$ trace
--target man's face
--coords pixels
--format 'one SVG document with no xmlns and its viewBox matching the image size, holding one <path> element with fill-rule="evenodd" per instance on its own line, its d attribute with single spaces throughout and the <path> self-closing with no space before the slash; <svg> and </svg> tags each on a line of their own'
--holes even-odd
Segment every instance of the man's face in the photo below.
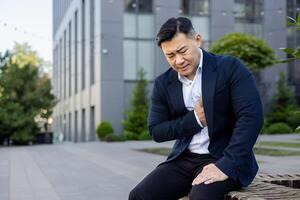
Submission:
<svg viewBox="0 0 300 200">
<path fill-rule="evenodd" d="M 181 75 L 186 77 L 191 80 L 194 78 L 198 65 L 199 65 L 200 57 L 199 47 L 201 46 L 201 36 L 197 34 L 195 36 L 189 37 L 182 33 L 178 33 L 173 39 L 169 41 L 165 41 L 161 43 L 161 47 L 166 58 L 171 67 Z"/>
</svg>

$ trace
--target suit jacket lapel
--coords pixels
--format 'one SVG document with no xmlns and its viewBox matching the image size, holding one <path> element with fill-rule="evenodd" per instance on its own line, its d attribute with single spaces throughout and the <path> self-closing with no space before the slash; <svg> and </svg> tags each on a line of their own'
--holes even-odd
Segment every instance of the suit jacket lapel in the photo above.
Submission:
<svg viewBox="0 0 300 200">
<path fill-rule="evenodd" d="M 216 63 L 213 56 L 203 50 L 203 61 L 202 82 L 202 94 L 204 110 L 207 122 L 209 136 L 211 137 L 212 130 L 213 126 L 213 113 L 214 97 L 216 80 L 217 76 L 216 67 Z"/>
<path fill-rule="evenodd" d="M 183 97 L 182 84 L 178 79 L 177 72 L 173 71 L 171 74 L 169 81 L 168 89 L 167 90 L 173 107 L 176 113 L 181 114 L 183 114 L 187 112 L 188 111 L 185 106 Z"/>
</svg>

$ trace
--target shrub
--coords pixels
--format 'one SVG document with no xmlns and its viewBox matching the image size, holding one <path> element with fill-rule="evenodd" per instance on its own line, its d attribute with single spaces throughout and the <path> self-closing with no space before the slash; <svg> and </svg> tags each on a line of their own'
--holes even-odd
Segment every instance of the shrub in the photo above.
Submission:
<svg viewBox="0 0 300 200">
<path fill-rule="evenodd" d="M 270 126 L 265 129 L 265 133 L 270 134 L 285 133 L 292 133 L 293 131 L 293 130 L 288 124 L 279 122 L 280 123 L 275 123 L 270 125 Z"/>
<path fill-rule="evenodd" d="M 143 131 L 138 137 L 139 140 L 151 140 L 152 138 L 150 135 L 149 131 L 147 130 Z"/>
<path fill-rule="evenodd" d="M 217 54 L 225 54 L 235 56 L 239 58 L 248 66 L 251 71 L 254 71 L 265 68 L 274 64 L 278 62 L 276 58 L 273 50 L 271 46 L 269 45 L 263 40 L 254 36 L 249 35 L 241 33 L 229 33 L 218 40 L 214 43 L 210 51 Z"/>
<path fill-rule="evenodd" d="M 108 122 L 104 121 L 102 122 L 98 125 L 96 132 L 97 132 L 97 135 L 99 139 L 104 139 L 104 137 L 110 134 L 113 134 L 114 132 L 114 131 L 111 124 Z"/>
<path fill-rule="evenodd" d="M 31 133 L 24 131 L 22 132 L 18 132 L 18 134 L 13 134 L 12 136 L 13 144 L 16 145 L 26 145 L 33 144 L 35 141 L 35 136 Z"/>
<path fill-rule="evenodd" d="M 139 139 L 139 135 L 132 132 L 126 131 L 125 130 L 124 136 L 126 140 L 138 140 Z"/>
<path fill-rule="evenodd" d="M 300 120 L 300 111 L 295 110 L 297 111 L 292 110 L 294 111 L 290 111 L 288 115 L 286 117 L 287 124 L 288 124 L 293 128 L 291 129 L 295 129 L 299 126 Z"/>
<path fill-rule="evenodd" d="M 125 139 L 123 135 L 110 134 L 106 135 L 103 139 L 105 141 L 110 142 L 121 141 L 125 141 Z"/>
<path fill-rule="evenodd" d="M 142 68 L 141 69 L 138 74 L 138 80 L 135 88 L 133 94 L 131 101 L 131 110 L 126 113 L 126 118 L 123 122 L 123 124 L 125 132 L 129 132 L 135 134 L 133 135 L 131 134 L 127 135 L 130 139 L 134 139 L 132 138 L 138 139 L 135 135 L 139 136 L 137 135 L 141 134 L 144 130 L 147 130 L 147 121 L 149 105 L 149 101 L 147 97 L 148 92 L 147 90 L 148 82 L 145 78 L 145 73 Z"/>
</svg>

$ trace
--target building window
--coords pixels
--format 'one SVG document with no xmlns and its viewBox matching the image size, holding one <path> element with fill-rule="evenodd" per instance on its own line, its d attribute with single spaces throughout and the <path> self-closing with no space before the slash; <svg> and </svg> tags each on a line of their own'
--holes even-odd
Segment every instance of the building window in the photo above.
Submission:
<svg viewBox="0 0 300 200">
<path fill-rule="evenodd" d="M 85 0 L 82 0 L 82 24 L 81 22 L 82 26 L 82 30 L 81 45 L 81 56 L 82 60 L 81 67 L 81 73 L 82 77 L 81 84 L 81 89 L 83 90 L 85 87 Z"/>
<path fill-rule="evenodd" d="M 74 83 L 75 87 L 75 95 L 78 91 L 78 78 L 77 80 L 78 76 L 78 51 L 77 47 L 78 39 L 78 12 L 76 9 L 74 18 L 74 31 L 75 29 L 74 34 L 75 32 L 74 37 L 74 51 L 75 49 L 74 53 L 75 55 L 74 57 L 75 61 L 74 65 L 75 69 L 75 73 L 74 76 L 75 76 L 74 80 L 75 84 Z"/>
<path fill-rule="evenodd" d="M 79 112 L 75 111 L 74 120 L 74 141 L 77 142 L 78 140 L 78 113 Z"/>
<path fill-rule="evenodd" d="M 209 13 L 209 0 L 182 0 L 181 3 L 181 11 L 183 15 L 194 16 L 201 16 L 208 15 Z"/>
<path fill-rule="evenodd" d="M 94 71 L 95 66 L 94 62 L 95 44 L 95 34 L 94 30 L 95 22 L 95 15 L 94 6 L 95 2 L 96 1 L 92 0 L 90 2 L 90 83 L 92 86 L 95 82 L 95 69 Z"/>
<path fill-rule="evenodd" d="M 63 36 L 64 34 L 63 39 L 63 85 L 64 83 L 63 90 L 64 90 L 63 93 L 63 98 L 66 99 L 66 75 L 67 75 L 66 70 L 67 66 L 66 65 L 66 31 L 65 29 Z"/>
<path fill-rule="evenodd" d="M 146 73 L 146 77 L 149 81 L 153 79 L 154 57 L 154 25 L 153 4 L 152 0 L 125 0 L 124 25 L 123 57 L 124 59 L 124 80 L 137 80 L 138 71 L 142 67 Z"/>
<path fill-rule="evenodd" d="M 71 97 L 72 89 L 72 83 L 71 79 L 72 75 L 72 58 L 71 60 L 72 56 L 72 41 L 71 43 L 72 39 L 72 29 L 71 20 L 69 23 L 69 31 L 68 29 L 69 34 L 69 38 L 68 42 L 69 48 L 68 47 L 69 51 L 69 59 L 68 57 L 69 63 L 68 63 L 69 65 L 69 97 Z"/>
<path fill-rule="evenodd" d="M 63 60 L 62 45 L 63 47 L 62 42 L 62 38 L 60 38 L 59 43 L 59 100 L 63 99 L 62 98 L 62 90 L 63 84 L 62 86 L 63 81 L 62 83 L 63 75 Z"/>
<path fill-rule="evenodd" d="M 72 118 L 71 113 L 70 111 L 69 116 L 68 131 L 68 140 L 71 141 L 72 139 L 72 129 L 71 131 L 72 125 Z"/>
<path fill-rule="evenodd" d="M 82 109 L 82 116 L 81 120 L 82 118 L 81 125 L 81 141 L 85 141 L 86 129 L 86 114 L 85 109 Z"/>
<path fill-rule="evenodd" d="M 66 114 L 64 114 L 63 119 L 63 132 L 64 140 L 68 139 L 67 138 L 67 131 L 66 118 Z"/>
<path fill-rule="evenodd" d="M 90 141 L 94 141 L 95 139 L 96 130 L 95 129 L 95 107 L 93 106 L 91 106 L 90 111 L 90 135 L 89 139 Z"/>
<path fill-rule="evenodd" d="M 196 32 L 200 34 L 205 44 L 205 46 L 201 46 L 206 49 L 210 46 L 211 42 L 210 33 L 210 14 L 209 16 L 210 10 L 210 1 L 208 0 L 181 0 L 180 9 L 181 16 L 183 16 L 187 17 L 191 20 L 193 25 Z"/>
<path fill-rule="evenodd" d="M 235 22 L 235 31 L 238 32 L 242 32 L 248 34 L 254 35 L 258 37 L 263 37 L 263 19 L 264 13 L 263 9 L 264 5 L 263 0 L 235 0 L 235 8 L 234 12 Z"/>
</svg>

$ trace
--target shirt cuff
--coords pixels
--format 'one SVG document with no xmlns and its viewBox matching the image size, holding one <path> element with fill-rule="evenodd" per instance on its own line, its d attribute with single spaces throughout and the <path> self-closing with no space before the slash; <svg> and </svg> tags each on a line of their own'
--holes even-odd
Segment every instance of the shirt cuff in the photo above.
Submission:
<svg viewBox="0 0 300 200">
<path fill-rule="evenodd" d="M 201 122 L 198 118 L 196 114 L 196 111 L 194 109 L 194 114 L 198 124 L 199 124 L 201 128 L 205 128 L 204 127 Z"/>
</svg>

